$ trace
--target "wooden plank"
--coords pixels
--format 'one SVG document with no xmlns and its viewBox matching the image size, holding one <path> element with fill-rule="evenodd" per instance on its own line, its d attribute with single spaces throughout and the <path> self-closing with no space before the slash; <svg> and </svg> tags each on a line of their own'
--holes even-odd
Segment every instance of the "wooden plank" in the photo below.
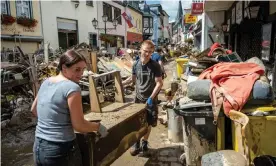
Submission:
<svg viewBox="0 0 276 166">
<path fill-rule="evenodd" d="M 121 76 L 119 71 L 115 72 L 114 74 L 115 90 L 115 101 L 124 103 L 125 101 L 123 88 L 122 83 Z"/>
<path fill-rule="evenodd" d="M 114 103 L 106 107 L 105 113 L 104 111 L 101 113 L 90 112 L 84 115 L 84 118 L 89 121 L 94 121 L 101 120 L 101 123 L 109 129 L 132 116 L 145 108 L 145 104 L 129 103 Z"/>
<path fill-rule="evenodd" d="M 106 76 L 112 74 L 117 73 L 115 72 L 119 72 L 117 70 L 113 70 L 105 73 L 94 75 L 93 74 L 94 79 L 95 79 Z"/>
<path fill-rule="evenodd" d="M 97 52 L 91 52 L 90 55 L 91 63 L 92 71 L 93 73 L 97 73 Z"/>
<path fill-rule="evenodd" d="M 91 74 L 89 77 L 89 89 L 90 99 L 91 111 L 94 112 L 102 112 L 100 105 L 99 97 L 98 96 L 96 86 L 94 79 L 94 78 Z"/>
</svg>

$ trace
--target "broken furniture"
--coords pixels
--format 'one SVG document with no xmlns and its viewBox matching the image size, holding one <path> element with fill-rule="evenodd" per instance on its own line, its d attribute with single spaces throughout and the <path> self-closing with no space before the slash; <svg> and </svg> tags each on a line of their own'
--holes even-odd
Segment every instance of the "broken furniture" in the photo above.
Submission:
<svg viewBox="0 0 276 166">
<path fill-rule="evenodd" d="M 104 138 L 99 139 L 95 133 L 90 133 L 86 134 L 80 133 L 76 133 L 79 146 L 81 151 L 83 164 L 84 166 L 88 166 L 109 165 L 123 154 L 130 147 L 138 140 L 147 133 L 147 129 L 146 112 L 144 104 L 129 103 L 124 103 L 124 95 L 122 87 L 122 83 L 120 73 L 119 71 L 113 71 L 97 75 L 89 75 L 89 84 L 85 83 L 81 83 L 84 85 L 89 86 L 90 100 L 90 110 L 86 112 L 85 119 L 89 121 L 93 121 L 100 122 L 108 129 L 109 134 Z M 116 102 L 102 108 L 100 102 L 96 86 L 96 79 L 107 76 L 112 75 L 114 79 L 115 85 L 115 96 Z"/>
</svg>

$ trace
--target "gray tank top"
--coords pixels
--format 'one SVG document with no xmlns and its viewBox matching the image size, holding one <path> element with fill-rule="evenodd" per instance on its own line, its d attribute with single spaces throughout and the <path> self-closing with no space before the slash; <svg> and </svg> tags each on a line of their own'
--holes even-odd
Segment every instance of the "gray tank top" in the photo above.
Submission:
<svg viewBox="0 0 276 166">
<path fill-rule="evenodd" d="M 38 92 L 37 109 L 38 122 L 37 123 L 35 136 L 49 141 L 58 142 L 66 142 L 74 140 L 76 136 L 73 129 L 70 117 L 70 112 L 68 107 L 67 98 L 72 92 L 80 92 L 81 90 L 78 84 L 68 80 L 61 81 L 56 83 L 50 82 L 48 78 L 42 84 Z"/>
</svg>

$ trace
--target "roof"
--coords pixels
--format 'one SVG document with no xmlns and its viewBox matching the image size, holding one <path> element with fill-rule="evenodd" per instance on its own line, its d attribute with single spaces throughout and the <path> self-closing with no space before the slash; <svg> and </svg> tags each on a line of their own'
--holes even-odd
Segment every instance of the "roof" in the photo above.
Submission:
<svg viewBox="0 0 276 166">
<path fill-rule="evenodd" d="M 161 4 L 150 4 L 147 6 L 154 7 L 161 7 L 159 6 L 163 7 L 162 6 Z"/>
<path fill-rule="evenodd" d="M 170 17 L 165 10 L 162 10 L 163 13 L 169 17 Z"/>
</svg>

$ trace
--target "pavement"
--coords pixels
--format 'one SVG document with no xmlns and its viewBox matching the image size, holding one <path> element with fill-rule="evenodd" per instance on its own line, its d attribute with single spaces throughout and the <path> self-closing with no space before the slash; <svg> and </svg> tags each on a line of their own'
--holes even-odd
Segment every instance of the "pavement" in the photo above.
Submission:
<svg viewBox="0 0 276 166">
<path fill-rule="evenodd" d="M 180 166 L 185 165 L 180 162 L 180 157 L 184 152 L 184 148 L 183 143 L 175 143 L 171 142 L 168 138 L 168 128 L 158 122 L 158 126 L 154 128 L 153 127 L 149 138 L 149 142 L 150 154 L 146 156 L 139 155 L 135 156 L 131 156 L 128 149 L 122 156 L 115 161 L 111 166 Z M 176 64 L 174 61 L 173 61 L 166 63 L 165 67 L 168 77 L 164 80 L 164 84 L 162 88 L 164 90 L 170 87 L 170 83 L 172 79 Z M 164 100 L 164 94 L 160 92 L 159 99 Z M 159 107 L 159 113 L 160 111 L 161 107 L 160 109 Z"/>
</svg>

